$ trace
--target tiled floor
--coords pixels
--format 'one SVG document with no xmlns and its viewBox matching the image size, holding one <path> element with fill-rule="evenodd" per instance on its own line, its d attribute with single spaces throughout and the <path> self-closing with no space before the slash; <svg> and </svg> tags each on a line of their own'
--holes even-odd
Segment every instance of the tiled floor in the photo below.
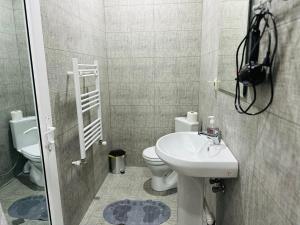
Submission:
<svg viewBox="0 0 300 225">
<path fill-rule="evenodd" d="M 4 186 L 0 188 L 0 201 L 5 214 L 7 219 L 8 225 L 49 225 L 49 222 L 45 221 L 27 220 L 13 218 L 8 215 L 7 211 L 11 204 L 20 199 L 26 197 L 34 195 L 43 195 L 44 191 L 40 188 L 31 184 L 27 176 L 19 176 L 18 179 L 14 178 L 7 184 Z"/>
<path fill-rule="evenodd" d="M 109 174 L 105 180 L 102 186 L 98 192 L 94 200 L 88 210 L 80 225 L 110 225 L 103 218 L 102 213 L 105 207 L 109 204 L 119 200 L 129 199 L 136 200 L 158 200 L 163 202 L 169 206 L 171 210 L 171 218 L 163 225 L 176 225 L 177 203 L 177 194 L 171 191 L 168 195 L 160 195 L 150 190 L 149 189 L 149 179 L 151 178 L 151 174 L 148 168 L 140 167 L 129 167 L 124 175 L 119 175 Z"/>
</svg>

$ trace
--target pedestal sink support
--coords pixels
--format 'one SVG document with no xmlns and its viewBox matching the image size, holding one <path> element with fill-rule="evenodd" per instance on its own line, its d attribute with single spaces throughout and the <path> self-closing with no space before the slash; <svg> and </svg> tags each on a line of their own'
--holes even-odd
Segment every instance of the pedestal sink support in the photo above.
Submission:
<svg viewBox="0 0 300 225">
<path fill-rule="evenodd" d="M 178 175 L 178 217 L 177 221 L 178 221 L 177 225 L 204 225 L 204 212 L 203 208 L 204 190 L 204 178 L 197 178 L 180 175 Z"/>
</svg>

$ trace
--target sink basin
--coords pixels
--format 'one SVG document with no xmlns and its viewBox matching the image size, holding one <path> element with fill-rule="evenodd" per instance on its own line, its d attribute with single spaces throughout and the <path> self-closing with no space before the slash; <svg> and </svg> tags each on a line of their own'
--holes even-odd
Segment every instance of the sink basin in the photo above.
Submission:
<svg viewBox="0 0 300 225">
<path fill-rule="evenodd" d="M 214 145 L 212 140 L 204 135 L 199 135 L 195 132 L 179 132 L 177 133 L 172 133 L 162 137 L 156 142 L 156 154 L 167 164 L 178 173 L 178 196 L 177 225 L 203 225 L 208 223 L 205 220 L 203 204 L 204 200 L 204 177 L 221 178 L 233 178 L 238 176 L 238 162 L 223 141 L 218 145 Z"/>
<path fill-rule="evenodd" d="M 193 177 L 205 177 L 228 178 L 238 177 L 238 162 L 223 141 L 222 141 L 220 145 L 214 145 L 211 139 L 204 135 L 200 135 L 196 132 L 179 132 L 177 133 L 172 133 L 162 137 L 156 142 L 156 153 L 163 161 L 180 174 Z"/>
<path fill-rule="evenodd" d="M 177 225 L 183 225 L 208 224 L 205 220 L 203 204 L 204 200 L 204 177 L 221 178 L 233 178 L 238 176 L 238 162 L 223 141 L 218 145 L 214 145 L 212 140 L 204 135 L 199 135 L 195 132 L 177 132 L 161 137 L 156 143 L 156 152 L 160 159 L 162 160 L 178 173 L 178 189 L 177 202 L 178 206 L 177 215 Z"/>
</svg>

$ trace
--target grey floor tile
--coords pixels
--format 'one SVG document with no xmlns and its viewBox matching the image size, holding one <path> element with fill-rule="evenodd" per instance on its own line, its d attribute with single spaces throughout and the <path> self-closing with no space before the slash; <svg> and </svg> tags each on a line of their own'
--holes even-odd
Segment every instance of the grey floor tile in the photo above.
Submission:
<svg viewBox="0 0 300 225">
<path fill-rule="evenodd" d="M 103 184 L 96 195 L 87 212 L 80 224 L 81 225 L 108 225 L 110 224 L 103 219 L 102 213 L 104 209 L 108 204 L 121 200 L 125 199 L 138 200 L 148 200 L 148 199 L 161 201 L 168 205 L 171 209 L 171 218 L 163 224 L 166 225 L 176 225 L 177 215 L 177 195 L 174 191 L 169 194 L 171 195 L 162 195 L 154 194 L 148 190 L 145 190 L 144 187 L 147 188 L 150 177 L 151 179 L 151 174 L 148 168 L 142 167 L 128 167 L 125 174 L 123 175 L 108 174 L 108 175 Z"/>
<path fill-rule="evenodd" d="M 13 218 L 8 215 L 8 208 L 16 201 L 23 198 L 34 195 L 44 195 L 45 193 L 43 189 L 33 185 L 29 181 L 27 176 L 19 176 L 17 180 L 17 178 L 13 178 L 10 182 L 0 188 L 0 202 L 4 211 L 8 224 L 9 225 L 14 225 L 18 224 L 23 225 L 49 225 L 48 221 L 26 220 L 16 219 L 18 218 Z"/>
</svg>

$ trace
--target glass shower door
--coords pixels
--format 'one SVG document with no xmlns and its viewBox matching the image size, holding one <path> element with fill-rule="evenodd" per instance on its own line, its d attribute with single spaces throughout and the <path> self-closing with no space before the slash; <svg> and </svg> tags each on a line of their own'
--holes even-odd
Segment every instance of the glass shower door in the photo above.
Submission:
<svg viewBox="0 0 300 225">
<path fill-rule="evenodd" d="M 28 45 L 27 30 L 24 4 L 23 0 L 0 0 L 0 225 L 14 225 L 19 224 L 34 225 L 39 224 L 43 225 L 50 224 L 50 220 L 48 214 L 48 203 L 46 195 L 44 168 L 43 167 L 43 159 L 40 142 L 39 125 L 34 97 L 31 62 Z"/>
</svg>

